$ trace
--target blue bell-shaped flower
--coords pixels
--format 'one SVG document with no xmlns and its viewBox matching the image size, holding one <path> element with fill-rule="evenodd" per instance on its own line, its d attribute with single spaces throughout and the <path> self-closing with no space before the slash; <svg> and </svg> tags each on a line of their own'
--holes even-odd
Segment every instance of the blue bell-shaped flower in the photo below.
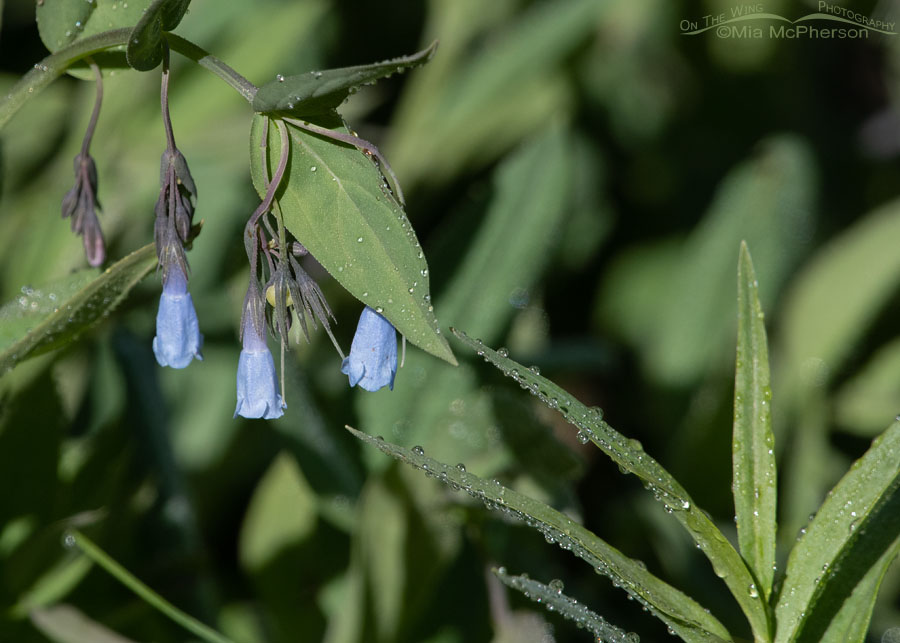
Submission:
<svg viewBox="0 0 900 643">
<path fill-rule="evenodd" d="M 350 386 L 358 386 L 373 393 L 387 385 L 392 391 L 397 368 L 397 343 L 396 330 L 388 320 L 367 305 L 361 315 L 351 347 L 350 355 L 343 360 L 341 368 L 342 373 L 348 374 Z"/>
<path fill-rule="evenodd" d="M 286 406 L 278 390 L 278 384 L 273 357 L 262 335 L 265 331 L 249 320 L 243 325 L 242 342 L 243 347 L 240 355 L 237 376 L 237 402 L 234 417 L 273 419 L 281 417 Z"/>
<path fill-rule="evenodd" d="M 202 342 L 202 336 L 199 331 L 198 321 L 191 296 L 187 290 L 187 278 L 181 267 L 177 265 L 169 265 L 165 273 L 163 289 L 156 321 L 156 335 L 153 340 L 152 347 L 159 365 L 178 369 L 185 368 L 194 358 L 201 360 L 200 350 Z"/>
</svg>

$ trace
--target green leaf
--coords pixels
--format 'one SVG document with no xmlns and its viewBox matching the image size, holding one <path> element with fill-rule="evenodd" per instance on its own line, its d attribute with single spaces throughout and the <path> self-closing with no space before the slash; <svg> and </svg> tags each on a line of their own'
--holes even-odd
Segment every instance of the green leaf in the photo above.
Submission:
<svg viewBox="0 0 900 643">
<path fill-rule="evenodd" d="M 54 642 L 59 643 L 134 643 L 132 639 L 125 638 L 90 618 L 73 606 L 64 604 L 43 608 L 37 608 L 30 612 L 31 621 L 37 629 Z"/>
<path fill-rule="evenodd" d="M 152 243 L 127 256 L 100 274 L 93 270 L 86 270 L 40 290 L 29 290 L 16 300 L 0 307 L 0 373 L 4 373 L 23 360 L 48 351 L 73 341 L 83 332 L 112 312 L 127 295 L 156 265 L 155 247 Z"/>
<path fill-rule="evenodd" d="M 755 580 L 744 561 L 706 513 L 695 504 L 681 485 L 654 459 L 644 452 L 638 441 L 628 439 L 602 420 L 602 411 L 596 407 L 588 408 L 559 386 L 502 354 L 487 347 L 482 341 L 470 338 L 460 330 L 450 329 L 458 338 L 472 348 L 481 356 L 538 398 L 549 407 L 559 411 L 567 421 L 578 428 L 578 440 L 584 443 L 591 441 L 597 446 L 623 470 L 637 475 L 644 485 L 685 528 L 698 547 L 711 562 L 716 573 L 727 585 L 744 612 L 756 636 L 765 640 L 769 630 L 769 616 L 766 604 L 755 587 Z"/>
<path fill-rule="evenodd" d="M 844 602 L 867 573 L 893 544 L 900 532 L 900 471 L 896 465 L 900 450 L 900 422 L 895 422 L 880 436 L 874 440 L 869 450 L 853 464 L 847 473 L 832 490 L 790 554 L 776 612 L 777 631 L 775 641 L 781 643 L 792 641 L 819 641 Z"/>
<path fill-rule="evenodd" d="M 309 133 L 276 120 L 269 129 L 268 146 L 269 168 L 275 168 L 280 154 L 280 138 L 275 127 L 287 127 L 290 141 L 290 159 L 284 180 L 276 196 L 287 228 L 331 274 L 353 295 L 382 314 L 410 341 L 426 351 L 455 365 L 456 361 L 438 325 L 431 303 L 427 262 L 406 214 L 390 192 L 383 177 L 368 156 L 356 149 Z M 251 132 L 251 170 L 255 187 L 261 195 L 266 192 L 259 152 L 264 117 L 256 115 Z M 329 125 L 335 129 L 341 125 L 332 120 Z"/>
<path fill-rule="evenodd" d="M 564 594 L 561 581 L 553 581 L 548 585 L 531 579 L 524 575 L 510 575 L 504 567 L 491 570 L 506 585 L 523 593 L 526 597 L 545 606 L 549 611 L 556 612 L 565 618 L 574 622 L 578 627 L 590 631 L 597 641 L 615 641 L 627 643 L 637 639 L 637 635 L 627 633 L 623 630 L 611 624 L 584 605 Z"/>
<path fill-rule="evenodd" d="M 735 379 L 733 444 L 733 490 L 740 552 L 758 581 L 757 590 L 766 601 L 771 593 L 774 574 L 776 534 L 776 468 L 771 417 L 771 394 L 767 342 L 762 308 L 759 301 L 757 281 L 747 244 L 741 243 L 738 270 L 738 331 Z"/>
<path fill-rule="evenodd" d="M 492 176 L 494 194 L 466 254 L 455 263 L 455 273 L 436 304 L 442 316 L 490 341 L 497 340 L 518 310 L 509 302 L 516 293 L 531 292 L 553 256 L 557 241 L 567 221 L 572 164 L 570 153 L 572 136 L 566 128 L 552 123 L 500 163 Z M 431 367 L 416 354 L 409 354 L 404 368 L 398 374 L 398 384 L 389 395 L 363 395 L 358 399 L 363 417 L 370 432 L 394 436 L 397 441 L 408 446 L 422 440 L 414 432 L 428 432 L 430 445 L 451 459 L 493 458 L 496 465 L 499 449 L 489 449 L 485 437 L 488 427 L 496 424 L 488 395 L 480 387 L 476 373 L 468 363 L 454 369 Z M 410 428 L 401 439 L 395 429 L 401 426 Z M 453 403 L 465 399 L 465 404 Z"/>
<path fill-rule="evenodd" d="M 900 201 L 895 201 L 878 209 L 849 228 L 819 251 L 799 275 L 789 293 L 783 316 L 783 330 L 779 347 L 784 353 L 786 384 L 796 389 L 791 393 L 802 396 L 805 389 L 831 379 L 837 373 L 879 311 L 896 292 L 900 276 L 900 256 L 893 241 L 900 237 Z"/>
<path fill-rule="evenodd" d="M 570 157 L 571 137 L 564 127 L 557 124 L 550 126 L 514 153 L 500 165 L 494 179 L 496 192 L 475 241 L 460 262 L 441 304 L 442 313 L 455 324 L 483 337 L 496 338 L 515 308 L 510 302 L 516 292 L 529 291 L 545 266 L 554 243 L 561 235 L 569 203 L 572 169 Z"/>
<path fill-rule="evenodd" d="M 411 55 L 372 64 L 319 71 L 278 78 L 261 86 L 252 101 L 252 106 L 255 112 L 303 117 L 330 113 L 361 86 L 372 84 L 378 80 L 426 63 L 431 59 L 437 47 L 437 40 L 427 48 Z"/>
<path fill-rule="evenodd" d="M 395 171 L 410 185 L 423 181 L 444 181 L 461 171 L 470 172 L 495 158 L 553 118 L 571 110 L 573 92 L 563 62 L 603 25 L 601 16 L 610 12 L 613 3 L 591 0 L 571 0 L 534 4 L 526 11 L 511 11 L 507 18 L 493 22 L 509 5 L 487 7 L 484 2 L 459 0 L 434 11 L 429 25 L 430 37 L 446 38 L 447 56 L 442 53 L 427 74 L 418 74 L 411 79 L 396 113 L 387 152 Z"/>
<path fill-rule="evenodd" d="M 162 61 L 163 54 L 162 31 L 172 31 L 180 22 L 188 7 L 190 0 L 153 0 L 152 4 L 145 11 L 131 33 L 126 51 L 127 62 L 133 68 L 140 71 L 147 71 L 153 69 Z"/>
<path fill-rule="evenodd" d="M 855 374 L 838 391 L 835 401 L 835 414 L 839 424 L 853 433 L 871 438 L 880 433 L 883 427 L 895 417 L 900 406 L 900 389 L 897 385 L 900 380 L 900 340 L 896 339 L 882 345 L 866 364 L 858 368 Z"/>
<path fill-rule="evenodd" d="M 48 50 L 55 52 L 77 40 L 109 30 L 125 27 L 131 27 L 140 21 L 151 0 L 93 0 L 89 2 L 85 0 L 45 0 L 38 3 L 36 9 L 37 24 L 40 36 Z"/>
<path fill-rule="evenodd" d="M 760 279 L 767 287 L 763 304 L 772 303 L 796 258 L 808 225 L 814 190 L 814 161 L 807 144 L 794 136 L 780 136 L 765 141 L 754 156 L 731 171 L 718 188 L 710 209 L 683 245 L 680 260 L 669 277 L 664 300 L 655 306 L 653 319 L 658 321 L 656 332 L 642 342 L 647 362 L 661 379 L 674 386 L 682 386 L 701 375 L 730 351 L 734 328 L 733 249 L 744 239 L 754 251 L 755 267 Z"/>
<path fill-rule="evenodd" d="M 687 641 L 708 641 L 731 640 L 727 630 L 713 617 L 692 599 L 648 572 L 640 562 L 627 557 L 591 532 L 561 513 L 542 503 L 503 486 L 498 481 L 487 481 L 456 466 L 450 466 L 425 456 L 420 447 L 409 450 L 368 435 L 349 427 L 345 427 L 357 438 L 449 485 L 454 489 L 465 491 L 492 509 L 497 509 L 540 530 L 548 541 L 555 542 L 587 562 L 598 572 L 607 576 Z"/>
<path fill-rule="evenodd" d="M 900 551 L 900 539 L 894 541 L 893 546 L 884 553 L 876 564 L 870 568 L 863 579 L 858 583 L 850 597 L 846 599 L 822 638 L 822 643 L 865 643 L 878 592 L 888 570 Z"/>
<path fill-rule="evenodd" d="M 316 498 L 292 456 L 282 452 L 274 460 L 258 484 L 249 505 L 241 530 L 239 553 L 242 566 L 250 572 L 258 572 L 277 557 L 283 549 L 299 544 L 311 534 L 317 521 Z"/>
</svg>

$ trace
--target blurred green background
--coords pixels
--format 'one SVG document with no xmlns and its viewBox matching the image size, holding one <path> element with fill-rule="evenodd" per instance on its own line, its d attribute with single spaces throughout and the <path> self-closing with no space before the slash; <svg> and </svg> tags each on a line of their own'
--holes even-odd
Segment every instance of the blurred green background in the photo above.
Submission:
<svg viewBox="0 0 900 643">
<path fill-rule="evenodd" d="M 730 441 L 738 243 L 748 240 L 768 320 L 780 478 L 780 539 L 785 553 L 826 491 L 900 410 L 900 201 L 899 35 L 864 40 L 719 39 L 713 32 L 683 37 L 680 22 L 732 10 L 726 0 L 454 0 L 358 2 L 350 0 L 195 0 L 178 30 L 259 85 L 281 74 L 376 61 L 412 52 L 439 38 L 440 50 L 428 66 L 361 91 L 341 108 L 347 121 L 388 156 L 407 196 L 408 212 L 428 257 L 437 318 L 542 369 L 660 460 L 732 536 Z M 0 380 L 0 642 L 112 640 L 86 630 L 99 624 L 135 641 L 186 641 L 187 634 L 60 543 L 64 528 L 75 524 L 154 589 L 239 642 L 414 643 L 584 641 L 589 635 L 500 587 L 487 571 L 496 564 L 543 581 L 563 579 L 567 593 L 646 641 L 669 639 L 664 627 L 582 563 L 530 531 L 357 443 L 342 428 L 346 423 L 513 486 L 564 510 L 709 608 L 735 632 L 741 619 L 703 556 L 639 484 L 575 438 L 575 430 L 452 340 L 461 364 L 456 369 L 411 347 L 392 393 L 351 390 L 324 333 L 290 351 L 286 364 L 287 414 L 275 422 L 233 420 L 239 311 L 248 270 L 239 232 L 258 202 L 248 172 L 250 109 L 238 95 L 209 73 L 175 56 L 170 94 L 175 135 L 197 181 L 203 230 L 190 253 L 191 289 L 205 337 L 204 360 L 181 372 L 157 367 L 151 351 L 159 283 L 148 278 L 112 316 L 69 348 L 25 362 Z M 85 267 L 81 244 L 58 214 L 93 101 L 94 86 L 66 76 L 28 104 L 1 133 L 0 302 Z M 163 136 L 158 110 L 158 73 L 111 74 L 92 151 L 100 174 L 101 221 L 113 260 L 151 241 Z M 0 90 L 45 56 L 29 0 L 6 0 L 0 35 Z M 336 336 L 347 350 L 361 306 L 311 261 L 307 263 L 337 315 Z M 869 638 L 900 624 L 900 574 L 886 579 Z M 816 10 L 816 2 L 772 0 L 764 8 L 792 19 Z M 853 10 L 897 21 L 893 3 L 859 2 Z"/>
</svg>

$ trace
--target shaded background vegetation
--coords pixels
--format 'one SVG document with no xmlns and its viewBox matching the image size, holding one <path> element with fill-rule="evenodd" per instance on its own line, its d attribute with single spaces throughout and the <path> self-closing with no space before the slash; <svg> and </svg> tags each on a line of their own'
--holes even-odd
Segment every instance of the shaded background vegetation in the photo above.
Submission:
<svg viewBox="0 0 900 643">
<path fill-rule="evenodd" d="M 769 320 L 780 475 L 781 542 L 789 545 L 830 486 L 900 410 L 900 339 L 897 334 L 900 221 L 900 117 L 895 110 L 899 37 L 871 35 L 868 40 L 741 40 L 679 34 L 679 21 L 731 10 L 729 1 L 601 0 L 259 1 L 195 0 L 178 30 L 258 84 L 282 74 L 374 61 L 416 51 L 437 37 L 441 48 L 427 67 L 363 90 L 341 108 L 348 123 L 386 152 L 407 194 L 408 212 L 427 253 L 437 318 L 540 368 L 660 459 L 726 530 L 731 523 L 730 442 L 738 242 L 750 243 Z M 157 367 L 150 349 L 159 285 L 150 278 L 111 317 L 73 346 L 22 364 L 0 381 L 0 641 L 54 641 L 48 606 L 63 602 L 134 641 L 183 641 L 185 633 L 60 544 L 62 529 L 74 522 L 150 586 L 238 641 L 416 642 L 585 640 L 588 635 L 499 588 L 486 571 L 493 565 L 565 582 L 568 593 L 647 641 L 665 638 L 665 629 L 574 557 L 450 490 L 361 447 L 341 427 L 348 424 L 512 485 L 578 517 L 593 531 L 714 611 L 729 626 L 740 618 L 705 560 L 641 486 L 575 438 L 576 431 L 454 342 L 461 366 L 455 369 L 411 348 L 392 393 L 349 390 L 337 356 L 322 333 L 288 353 L 286 416 L 273 422 L 233 420 L 237 328 L 247 269 L 239 231 L 258 202 L 248 172 L 249 107 L 209 73 L 175 57 L 170 95 L 175 134 L 197 181 L 203 230 L 190 253 L 192 291 L 205 337 L 204 360 L 181 372 Z M 58 213 L 93 100 L 93 85 L 65 77 L 27 105 L 2 133 L 0 301 L 85 266 L 81 244 Z M 150 241 L 163 137 L 158 111 L 158 73 L 111 75 L 94 145 L 109 255 L 117 258 Z M 0 37 L 1 84 L 8 86 L 45 54 L 33 24 L 33 2 L 6 1 Z M 336 335 L 347 349 L 361 306 L 310 261 L 338 320 Z M 898 624 L 899 575 L 887 577 L 870 637 Z M 815 2 L 766 2 L 765 10 L 795 18 L 815 10 Z M 869 3 L 853 9 L 896 21 L 892 3 Z"/>
</svg>

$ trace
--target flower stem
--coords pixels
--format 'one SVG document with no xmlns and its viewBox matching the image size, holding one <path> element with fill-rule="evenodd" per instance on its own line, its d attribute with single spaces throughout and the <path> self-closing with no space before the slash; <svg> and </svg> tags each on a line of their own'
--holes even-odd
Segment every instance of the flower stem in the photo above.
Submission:
<svg viewBox="0 0 900 643">
<path fill-rule="evenodd" d="M 180 610 L 140 581 L 83 534 L 76 530 L 72 530 L 65 535 L 65 544 L 77 546 L 81 552 L 131 590 L 142 599 L 199 638 L 210 643 L 232 643 L 228 638 L 202 623 L 193 617 Z"/>
<path fill-rule="evenodd" d="M 221 78 L 229 85 L 240 93 L 248 102 L 252 102 L 257 92 L 258 88 L 232 68 L 193 43 L 173 33 L 167 33 L 165 37 L 169 44 L 171 49 L 192 60 Z"/>
<path fill-rule="evenodd" d="M 88 126 L 82 143 L 81 154 L 82 158 L 88 157 L 90 144 L 98 121 L 103 95 L 103 83 L 102 74 L 99 68 L 92 58 L 88 57 L 86 60 L 94 73 L 96 81 L 96 97 L 95 102 Z"/>
<path fill-rule="evenodd" d="M 1 130 L 26 102 L 38 94 L 73 64 L 95 53 L 127 45 L 132 29 L 127 27 L 103 32 L 80 39 L 48 56 L 20 79 L 0 102 L 0 128 Z M 218 76 L 243 96 L 248 102 L 252 102 L 258 88 L 229 66 L 193 43 L 172 33 L 166 33 L 165 37 L 172 49 L 190 59 Z"/>
</svg>

